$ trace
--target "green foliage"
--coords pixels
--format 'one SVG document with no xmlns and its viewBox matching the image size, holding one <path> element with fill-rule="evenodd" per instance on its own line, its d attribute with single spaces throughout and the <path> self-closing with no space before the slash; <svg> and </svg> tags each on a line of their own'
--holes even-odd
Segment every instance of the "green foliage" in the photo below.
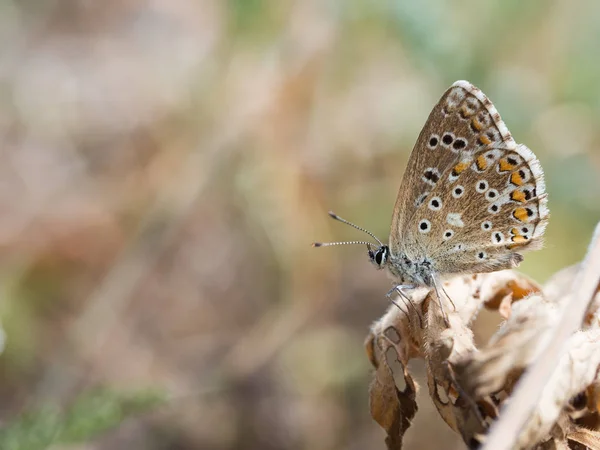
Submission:
<svg viewBox="0 0 600 450">
<path fill-rule="evenodd" d="M 165 402 L 165 395 L 161 392 L 153 389 L 149 389 L 132 392 L 119 392 L 108 389 L 98 389 L 81 394 L 65 411 L 61 411 L 57 408 L 48 406 L 23 414 L 0 430 L 0 450 L 39 450 L 48 448 L 51 444 L 82 442 L 94 437 L 103 432 L 116 427 L 126 419 L 134 415 L 148 411 Z"/>
<path fill-rule="evenodd" d="M 249 43 L 248 39 L 252 42 L 260 42 L 265 43 L 270 42 L 274 39 L 281 27 L 283 18 L 280 15 L 277 7 L 264 0 L 228 0 L 230 17 L 231 33 L 232 37 L 236 37 L 240 38 L 238 44 L 242 42 Z"/>
</svg>

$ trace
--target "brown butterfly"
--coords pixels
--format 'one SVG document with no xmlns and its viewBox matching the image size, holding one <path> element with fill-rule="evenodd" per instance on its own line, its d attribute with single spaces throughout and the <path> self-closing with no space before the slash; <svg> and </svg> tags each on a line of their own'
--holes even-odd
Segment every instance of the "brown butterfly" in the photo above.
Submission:
<svg viewBox="0 0 600 450">
<path fill-rule="evenodd" d="M 389 245 L 385 245 L 371 233 L 331 213 L 332 217 L 367 233 L 377 241 L 377 246 L 365 241 L 353 242 L 313 243 L 315 247 L 356 243 L 367 245 L 370 260 L 379 269 L 387 268 L 397 282 L 394 289 L 401 293 L 402 289 L 421 286 L 437 288 L 443 278 L 451 275 L 489 272 L 515 267 L 522 261 L 521 251 L 540 248 L 549 213 L 543 171 L 539 161 L 529 148 L 515 142 L 492 102 L 476 87 L 466 81 L 456 81 L 443 95 L 430 114 L 412 152 L 400 186 L 392 217 Z"/>
</svg>

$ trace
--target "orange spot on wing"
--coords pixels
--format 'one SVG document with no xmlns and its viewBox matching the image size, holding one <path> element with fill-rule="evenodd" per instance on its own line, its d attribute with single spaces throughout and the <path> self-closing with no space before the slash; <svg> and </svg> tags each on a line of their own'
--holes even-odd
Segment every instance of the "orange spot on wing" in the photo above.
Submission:
<svg viewBox="0 0 600 450">
<path fill-rule="evenodd" d="M 481 131 L 483 127 L 483 125 L 479 122 L 477 118 L 476 117 L 472 119 L 471 126 L 474 131 Z"/>
<path fill-rule="evenodd" d="M 511 198 L 514 202 L 515 201 L 523 203 L 526 201 L 526 195 L 521 191 L 516 190 L 511 193 Z"/>
<path fill-rule="evenodd" d="M 523 185 L 524 181 L 519 172 L 514 172 L 511 174 L 510 181 L 511 183 L 515 185 L 519 186 Z"/>
<path fill-rule="evenodd" d="M 519 247 L 521 247 L 528 244 L 530 242 L 527 240 L 523 240 L 525 241 L 521 241 L 510 244 L 505 247 L 508 249 L 513 249 Z"/>
<path fill-rule="evenodd" d="M 454 166 L 454 167 L 452 171 L 452 175 L 456 176 L 463 172 L 468 166 L 468 163 L 466 162 L 461 162 Z"/>
<path fill-rule="evenodd" d="M 461 110 L 460 112 L 462 117 L 466 119 L 467 118 L 471 116 L 472 114 L 469 110 L 466 104 L 464 104 L 461 106 Z"/>
<path fill-rule="evenodd" d="M 491 144 L 491 140 L 485 135 L 481 135 L 479 138 L 480 143 L 487 145 Z"/>
<path fill-rule="evenodd" d="M 527 237 L 520 234 L 518 229 L 514 228 L 510 232 L 516 235 L 511 237 L 511 241 L 514 243 L 509 245 L 508 244 L 507 248 L 510 249 L 520 246 L 522 246 L 528 242 L 529 240 Z M 516 230 L 516 233 L 512 232 Z"/>
<path fill-rule="evenodd" d="M 499 164 L 499 168 L 500 172 L 504 172 L 512 170 L 515 166 L 515 165 L 509 163 L 507 159 L 505 158 L 504 158 L 500 160 Z"/>
<path fill-rule="evenodd" d="M 529 216 L 525 207 L 519 207 L 514 210 L 513 215 L 516 219 L 522 222 L 526 222 Z"/>
<path fill-rule="evenodd" d="M 521 231 L 517 228 L 515 227 L 510 230 L 511 236 L 512 234 L 511 241 L 517 244 L 519 244 L 529 240 L 529 238 L 521 233 Z"/>
<path fill-rule="evenodd" d="M 486 158 L 482 155 L 481 155 L 477 158 L 476 162 L 477 168 L 480 170 L 485 170 L 488 166 L 488 164 Z"/>
</svg>

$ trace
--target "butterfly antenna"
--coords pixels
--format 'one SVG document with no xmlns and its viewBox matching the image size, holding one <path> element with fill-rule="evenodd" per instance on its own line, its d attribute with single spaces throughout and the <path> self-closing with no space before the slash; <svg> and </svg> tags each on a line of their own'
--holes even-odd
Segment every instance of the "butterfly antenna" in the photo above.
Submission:
<svg viewBox="0 0 600 450">
<path fill-rule="evenodd" d="M 314 247 L 324 247 L 328 246 L 345 245 L 360 244 L 364 244 L 368 246 L 369 248 L 372 243 L 364 241 L 346 241 L 344 242 L 325 242 L 327 243 L 316 242 L 312 243 L 313 248 Z"/>
<path fill-rule="evenodd" d="M 341 222 L 346 224 L 367 234 L 369 235 L 373 238 L 378 242 L 380 246 L 384 245 L 374 234 L 369 231 L 350 222 L 342 218 L 333 212 L 329 210 L 328 214 L 334 219 Z"/>
</svg>

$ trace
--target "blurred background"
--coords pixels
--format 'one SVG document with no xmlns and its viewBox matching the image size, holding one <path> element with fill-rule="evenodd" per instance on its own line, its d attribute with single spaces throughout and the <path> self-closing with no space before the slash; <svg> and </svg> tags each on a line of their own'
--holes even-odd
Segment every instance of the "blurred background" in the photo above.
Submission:
<svg viewBox="0 0 600 450">
<path fill-rule="evenodd" d="M 492 99 L 515 138 L 535 151 L 545 168 L 551 214 L 545 249 L 528 255 L 521 269 L 542 283 L 555 271 L 581 260 L 600 212 L 600 3 L 592 0 L 459 2 L 386 0 L 174 0 L 93 2 L 88 0 L 21 1 L 1 0 L 0 7 L 0 175 L 1 317 L 5 347 L 0 359 L 0 421 L 6 427 L 24 413 L 49 404 L 65 408 L 82 394 L 100 386 L 127 391 L 147 387 L 164 391 L 167 400 L 150 411 L 120 420 L 107 431 L 55 449 L 347 449 L 384 448 L 384 433 L 370 418 L 368 404 L 369 364 L 362 345 L 369 325 L 386 311 L 389 280 L 370 266 L 363 247 L 312 250 L 311 241 L 364 238 L 361 234 L 327 218 L 329 208 L 387 240 L 392 208 L 409 153 L 433 105 L 453 81 L 467 78 Z M 418 415 L 406 438 L 406 448 L 464 448 L 438 416 L 423 386 Z M 412 368 L 423 385 L 422 366 Z"/>
</svg>

